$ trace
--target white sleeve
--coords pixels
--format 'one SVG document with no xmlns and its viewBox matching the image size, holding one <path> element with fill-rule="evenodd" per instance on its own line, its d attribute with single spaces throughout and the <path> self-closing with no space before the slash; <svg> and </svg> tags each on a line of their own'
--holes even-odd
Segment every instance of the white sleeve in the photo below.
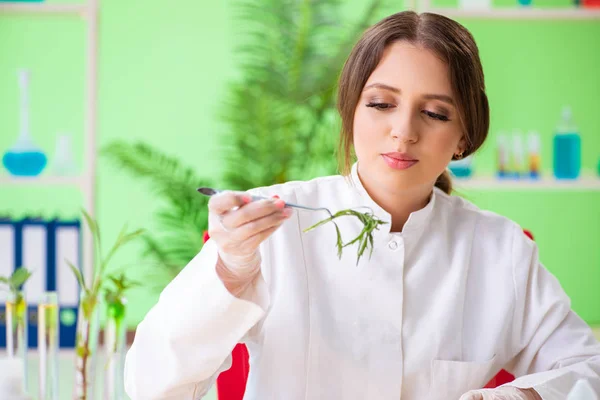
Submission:
<svg viewBox="0 0 600 400">
<path fill-rule="evenodd" d="M 126 356 L 125 369 L 125 389 L 131 400 L 172 399 L 200 399 L 209 389 L 220 372 L 231 367 L 230 354 L 235 346 L 265 314 L 269 304 L 268 291 L 261 274 L 252 286 L 238 298 L 230 294 L 216 274 L 217 250 L 215 243 L 210 239 L 203 247 L 201 251 L 161 293 L 158 303 L 151 309 L 137 328 L 134 341 Z"/>
<path fill-rule="evenodd" d="M 570 300 L 555 277 L 539 262 L 537 245 L 520 231 L 515 233 L 513 257 L 516 303 L 513 331 L 513 342 L 518 344 L 520 351 L 507 368 L 518 378 L 507 385 L 523 388 L 533 387 L 544 400 L 564 400 L 578 379 L 586 379 L 600 396 L 600 345 L 594 337 L 591 329 L 571 308 Z"/>
</svg>

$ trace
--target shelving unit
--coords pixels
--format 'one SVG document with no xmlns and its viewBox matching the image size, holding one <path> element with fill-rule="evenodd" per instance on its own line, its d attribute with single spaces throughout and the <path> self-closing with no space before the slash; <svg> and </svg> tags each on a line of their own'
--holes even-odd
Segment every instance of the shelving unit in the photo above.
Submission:
<svg viewBox="0 0 600 400">
<path fill-rule="evenodd" d="M 98 32 L 99 0 L 89 0 L 80 4 L 42 3 L 28 3 L 6 2 L 0 3 L 0 18 L 16 15 L 26 15 L 50 17 L 58 15 L 66 15 L 84 19 L 86 26 L 86 61 L 84 139 L 84 163 L 82 175 L 74 177 L 66 177 L 43 175 L 31 178 L 20 178 L 8 176 L 0 176 L 0 186 L 54 186 L 59 187 L 72 186 L 80 189 L 83 196 L 83 206 L 91 215 L 95 216 L 96 178 L 97 97 L 98 79 L 97 65 L 98 55 Z M 93 238 L 87 229 L 82 229 L 83 245 L 83 272 L 86 279 L 91 279 L 93 272 L 94 255 L 93 248 Z"/>
<path fill-rule="evenodd" d="M 526 7 L 507 7 L 487 9 L 469 9 L 442 7 L 431 7 L 431 0 L 406 0 L 406 6 L 418 12 L 431 12 L 444 15 L 453 18 L 462 18 L 488 20 L 600 20 L 600 8 L 596 9 L 568 7 L 558 8 L 538 8 L 534 6 Z M 600 191 L 600 177 L 588 171 L 579 179 L 572 181 L 555 180 L 550 173 L 537 180 L 527 179 L 520 180 L 508 179 L 499 179 L 493 176 L 477 176 L 467 179 L 454 178 L 455 189 L 480 190 L 560 190 L 583 191 L 587 192 Z"/>
<path fill-rule="evenodd" d="M 3 175 L 5 176 L 0 176 L 0 186 L 46 186 L 44 187 L 53 186 L 67 186 L 78 187 L 83 190 L 84 186 L 84 178 L 77 176 L 70 177 L 54 176 L 44 176 L 28 178 L 26 177 L 13 177 Z"/>
<path fill-rule="evenodd" d="M 499 179 L 493 176 L 478 176 L 471 178 L 463 179 L 454 177 L 453 182 L 455 189 L 459 190 L 463 189 L 472 190 L 501 190 L 512 191 L 516 190 L 539 191 L 561 191 L 600 192 L 600 177 L 594 176 L 591 174 L 584 174 L 581 178 L 572 181 L 566 180 L 558 180 L 554 178 L 549 174 L 536 180 L 532 179 Z"/>
<path fill-rule="evenodd" d="M 568 8 L 545 9 L 527 8 L 501 8 L 490 10 L 475 10 L 444 8 L 428 8 L 427 11 L 448 16 L 452 18 L 494 19 L 497 20 L 507 19 L 518 20 L 600 20 L 600 10 Z"/>
<path fill-rule="evenodd" d="M 89 4 L 67 4 L 45 3 L 4 3 L 0 3 L 0 13 L 41 14 L 49 14 L 78 15 L 85 16 L 90 10 Z"/>
<path fill-rule="evenodd" d="M 430 12 L 444 15 L 453 18 L 483 19 L 506 20 L 600 20 L 600 9 L 567 7 L 545 8 L 538 8 L 534 6 L 526 6 L 502 7 L 487 9 L 470 9 L 443 7 L 436 7 L 431 5 L 431 0 L 406 0 L 406 4 L 407 8 L 420 12 Z"/>
</svg>

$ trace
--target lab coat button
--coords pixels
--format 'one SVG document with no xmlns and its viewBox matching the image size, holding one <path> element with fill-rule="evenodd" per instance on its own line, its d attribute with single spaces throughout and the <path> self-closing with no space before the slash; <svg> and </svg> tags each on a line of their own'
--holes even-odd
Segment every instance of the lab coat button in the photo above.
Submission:
<svg viewBox="0 0 600 400">
<path fill-rule="evenodd" d="M 397 242 L 395 241 L 391 241 L 388 245 L 389 248 L 394 251 L 398 249 L 399 246 Z"/>
</svg>

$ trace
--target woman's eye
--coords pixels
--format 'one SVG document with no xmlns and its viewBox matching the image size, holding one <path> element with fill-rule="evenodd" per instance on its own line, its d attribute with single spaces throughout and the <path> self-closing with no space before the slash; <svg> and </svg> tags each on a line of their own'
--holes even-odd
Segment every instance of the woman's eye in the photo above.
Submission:
<svg viewBox="0 0 600 400">
<path fill-rule="evenodd" d="M 365 106 L 368 107 L 375 108 L 375 109 L 383 111 L 384 110 L 390 109 L 394 107 L 394 105 L 387 103 L 375 103 L 371 102 L 373 103 L 369 103 Z"/>
<path fill-rule="evenodd" d="M 447 121 L 449 121 L 449 119 L 447 116 L 429 111 L 425 110 L 424 109 L 423 113 L 432 119 L 433 119 L 446 122 Z"/>
</svg>

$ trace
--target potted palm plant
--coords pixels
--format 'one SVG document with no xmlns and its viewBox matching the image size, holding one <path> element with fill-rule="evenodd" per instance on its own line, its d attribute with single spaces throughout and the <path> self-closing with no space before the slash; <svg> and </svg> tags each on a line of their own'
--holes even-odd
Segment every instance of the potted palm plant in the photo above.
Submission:
<svg viewBox="0 0 600 400">
<path fill-rule="evenodd" d="M 225 168 L 217 186 L 241 190 L 327 174 L 336 173 L 336 163 L 334 152 L 338 129 L 335 107 L 335 93 L 337 78 L 343 63 L 356 39 L 375 18 L 382 6 L 383 0 L 372 0 L 358 22 L 347 23 L 341 19 L 343 3 L 337 0 L 301 1 L 267 0 L 244 0 L 235 4 L 238 17 L 235 26 L 245 27 L 238 37 L 246 38 L 238 48 L 240 70 L 239 79 L 228 83 L 226 99 L 218 118 L 226 126 L 220 150 L 225 158 Z M 147 182 L 167 203 L 157 214 L 160 233 L 148 233 L 143 237 L 148 255 L 167 272 L 168 280 L 177 274 L 201 249 L 207 224 L 206 198 L 197 195 L 194 188 L 211 184 L 176 157 L 141 142 L 133 143 L 118 141 L 109 144 L 103 151 L 115 164 Z"/>
</svg>

